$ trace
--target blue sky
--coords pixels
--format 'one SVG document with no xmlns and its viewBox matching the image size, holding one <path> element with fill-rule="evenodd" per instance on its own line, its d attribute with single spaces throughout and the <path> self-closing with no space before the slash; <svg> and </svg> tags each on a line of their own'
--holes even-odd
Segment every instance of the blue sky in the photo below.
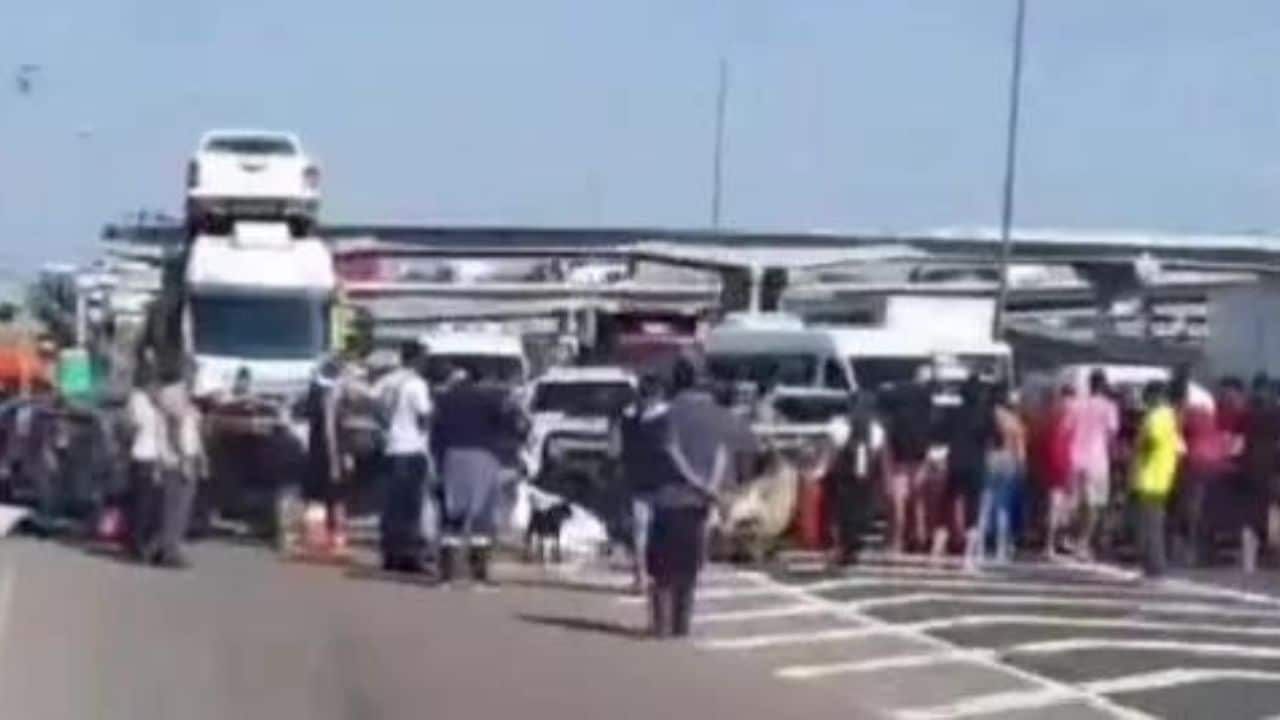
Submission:
<svg viewBox="0 0 1280 720">
<path fill-rule="evenodd" d="M 725 193 L 725 224 L 741 228 L 913 230 L 946 225 L 992 225 L 997 223 L 1012 0 L 415 0 L 348 3 L 293 0 L 0 0 L 0 264 L 11 268 L 91 255 L 100 224 L 143 206 L 177 211 L 185 158 L 202 129 L 226 125 L 295 128 L 323 164 L 328 221 L 479 223 L 701 225 L 707 224 L 716 63 L 721 54 L 731 62 Z M 1030 0 L 1018 224 L 1029 226 L 1233 230 L 1280 229 L 1280 4 L 1263 0 Z M 17 95 L 11 77 L 18 64 L 41 63 L 31 95 Z"/>
</svg>

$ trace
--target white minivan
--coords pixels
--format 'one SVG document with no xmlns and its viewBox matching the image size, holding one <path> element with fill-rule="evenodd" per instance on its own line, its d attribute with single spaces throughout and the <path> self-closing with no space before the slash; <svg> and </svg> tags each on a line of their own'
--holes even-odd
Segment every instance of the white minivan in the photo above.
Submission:
<svg viewBox="0 0 1280 720">
<path fill-rule="evenodd" d="M 465 370 L 471 377 L 481 377 L 517 388 L 527 382 L 529 369 L 522 339 L 518 334 L 479 330 L 441 330 L 425 333 L 419 338 L 427 352 L 429 364 Z"/>
<path fill-rule="evenodd" d="M 923 366 L 946 388 L 956 385 L 973 373 L 990 382 L 1004 382 L 1012 379 L 1012 352 L 1007 344 L 984 338 L 966 338 L 932 335 L 926 331 L 910 331 L 882 328 L 807 327 L 801 324 L 770 321 L 758 324 L 738 323 L 718 326 L 708 334 L 704 342 L 709 373 L 718 380 L 737 384 L 750 383 L 783 389 L 851 393 L 857 390 L 874 390 L 914 380 Z"/>
</svg>

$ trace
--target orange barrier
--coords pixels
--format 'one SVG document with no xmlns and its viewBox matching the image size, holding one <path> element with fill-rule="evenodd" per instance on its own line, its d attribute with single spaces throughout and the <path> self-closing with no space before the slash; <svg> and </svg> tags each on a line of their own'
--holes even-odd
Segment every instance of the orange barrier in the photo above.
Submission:
<svg viewBox="0 0 1280 720">
<path fill-rule="evenodd" d="M 51 365 L 42 358 L 34 347 L 16 346 L 0 346 L 0 387 L 10 391 L 17 391 L 25 387 L 29 389 L 52 386 Z"/>
</svg>

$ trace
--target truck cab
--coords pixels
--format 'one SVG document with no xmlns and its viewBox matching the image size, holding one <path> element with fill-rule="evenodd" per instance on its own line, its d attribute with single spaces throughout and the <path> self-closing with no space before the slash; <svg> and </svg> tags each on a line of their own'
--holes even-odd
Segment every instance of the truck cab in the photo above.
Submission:
<svg viewBox="0 0 1280 720">
<path fill-rule="evenodd" d="M 238 223 L 230 236 L 196 235 L 189 247 L 185 273 L 184 342 L 195 362 L 194 393 L 198 398 L 208 398 L 230 391 L 238 376 L 246 370 L 253 393 L 285 397 L 301 394 L 319 359 L 330 349 L 330 325 L 338 283 L 328 247 L 319 238 L 292 238 L 283 223 Z"/>
</svg>

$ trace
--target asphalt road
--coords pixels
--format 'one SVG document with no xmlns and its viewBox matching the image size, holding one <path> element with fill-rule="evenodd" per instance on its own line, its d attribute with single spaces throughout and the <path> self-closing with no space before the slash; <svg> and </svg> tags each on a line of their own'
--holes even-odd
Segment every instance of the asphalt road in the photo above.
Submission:
<svg viewBox="0 0 1280 720">
<path fill-rule="evenodd" d="M 507 583 L 497 591 L 430 588 L 374 572 L 282 562 L 263 549 L 205 543 L 192 548 L 193 567 L 182 572 L 140 567 L 74 547 L 23 540 L 0 540 L 0 718 L 30 720 L 98 718 L 105 720 L 269 718 L 276 720 L 471 718 L 526 720 L 586 718 L 652 718 L 693 712 L 702 717 L 778 717 L 847 718 L 867 715 L 837 696 L 760 680 L 754 672 L 735 672 L 733 658 L 710 659 L 686 643 L 660 643 L 635 637 L 642 620 L 642 609 L 618 602 L 626 577 L 549 573 L 502 565 L 494 572 Z"/>
<path fill-rule="evenodd" d="M 1280 583 L 1264 576 L 1246 589 L 1228 575 L 1151 585 L 1114 571 L 1023 562 L 974 574 L 921 561 L 873 556 L 861 567 L 832 576 L 811 559 L 793 557 L 769 574 L 712 568 L 701 590 L 693 639 L 662 644 L 638 637 L 644 606 L 622 591 L 628 577 L 599 567 L 545 571 L 517 565 L 499 566 L 499 591 L 428 587 L 371 571 L 283 562 L 264 549 L 205 542 L 192 550 L 193 568 L 179 572 L 138 567 L 86 549 L 24 540 L 0 540 L 0 718 L 48 718 L 532 718 L 701 716 L 743 718 L 915 718 L 1268 717 L 1280 714 L 1280 601 L 1263 593 Z"/>
<path fill-rule="evenodd" d="M 1280 598 L 1265 593 L 1280 586 L 1274 574 L 1242 578 L 1230 571 L 1150 583 L 1122 570 L 1100 566 L 1026 561 L 967 573 L 953 563 L 935 566 L 923 558 L 871 557 L 860 567 L 833 576 L 814 561 L 796 560 L 750 588 L 704 593 L 699 609 L 700 647 L 713 654 L 751 657 L 760 671 L 788 685 L 840 691 L 893 717 L 922 719 L 976 717 L 1091 718 L 1095 717 L 1254 718 L 1280 716 Z"/>
</svg>

